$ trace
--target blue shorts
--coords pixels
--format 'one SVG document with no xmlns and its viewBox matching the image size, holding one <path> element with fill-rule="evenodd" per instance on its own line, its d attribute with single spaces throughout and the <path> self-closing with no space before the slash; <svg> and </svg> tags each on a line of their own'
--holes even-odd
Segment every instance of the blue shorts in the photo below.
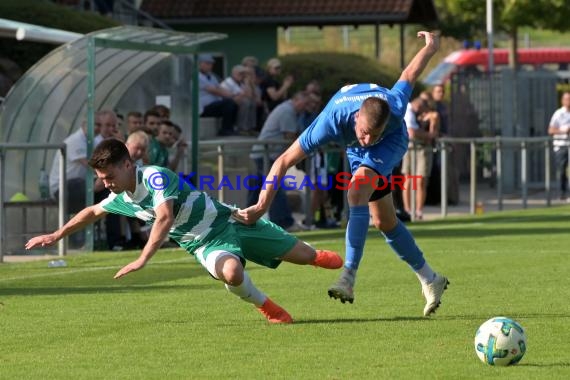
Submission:
<svg viewBox="0 0 570 380">
<path fill-rule="evenodd" d="M 357 169 L 361 166 L 369 167 L 380 175 L 390 178 L 393 170 L 400 163 L 408 148 L 408 136 L 406 128 L 404 124 L 401 129 L 393 132 L 383 137 L 381 141 L 370 147 L 363 147 L 357 146 L 351 147 L 347 147 L 346 151 L 350 166 L 351 173 L 354 174 Z"/>
</svg>

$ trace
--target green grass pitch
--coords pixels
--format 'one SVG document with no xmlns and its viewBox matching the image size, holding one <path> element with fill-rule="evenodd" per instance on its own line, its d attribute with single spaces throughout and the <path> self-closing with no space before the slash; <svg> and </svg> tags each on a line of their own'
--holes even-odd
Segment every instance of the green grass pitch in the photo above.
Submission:
<svg viewBox="0 0 570 380">
<path fill-rule="evenodd" d="M 137 256 L 137 252 L 83 254 L 69 257 L 67 268 L 48 268 L 45 261 L 0 265 L 0 379 L 417 379 L 570 379 L 570 206 L 499 213 L 413 224 L 409 226 L 433 268 L 449 277 L 451 284 L 436 315 L 427 319 L 421 316 L 424 302 L 415 275 L 392 252 L 377 232 L 370 230 L 352 306 L 327 298 L 326 289 L 337 277 L 339 272 L 286 264 L 275 270 L 247 265 L 254 283 L 290 312 L 297 323 L 290 325 L 269 325 L 254 308 L 231 295 L 182 250 L 163 250 L 156 254 L 147 267 L 120 280 L 111 279 L 117 270 Z M 522 324 L 527 333 L 527 354 L 516 367 L 488 367 L 479 361 L 472 346 L 477 326 L 493 316 L 509 316 Z M 299 235 L 315 246 L 344 252 L 344 230 L 320 230 Z"/>
</svg>

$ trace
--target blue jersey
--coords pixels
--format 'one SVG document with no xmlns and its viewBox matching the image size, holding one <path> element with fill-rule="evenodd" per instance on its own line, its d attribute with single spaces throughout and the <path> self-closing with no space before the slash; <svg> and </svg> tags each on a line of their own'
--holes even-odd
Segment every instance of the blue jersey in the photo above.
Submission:
<svg viewBox="0 0 570 380">
<path fill-rule="evenodd" d="M 305 153 L 309 154 L 320 146 L 332 141 L 348 147 L 358 144 L 355 132 L 355 123 L 354 116 L 359 110 L 364 100 L 370 97 L 378 97 L 387 101 L 390 108 L 390 116 L 386 128 L 381 137 L 380 141 L 386 136 L 392 133 L 402 133 L 403 127 L 403 120 L 412 90 L 410 83 L 403 81 L 398 81 L 391 90 L 371 83 L 350 85 L 344 86 L 330 100 L 325 108 L 307 129 L 298 137 L 301 147 Z"/>
</svg>

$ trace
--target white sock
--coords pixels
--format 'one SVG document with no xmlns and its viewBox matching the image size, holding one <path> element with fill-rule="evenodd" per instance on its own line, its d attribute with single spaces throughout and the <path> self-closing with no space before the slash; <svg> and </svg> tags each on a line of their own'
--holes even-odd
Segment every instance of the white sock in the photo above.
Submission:
<svg viewBox="0 0 570 380">
<path fill-rule="evenodd" d="M 239 297 L 243 300 L 256 306 L 262 306 L 267 298 L 267 296 L 254 286 L 249 277 L 247 273 L 244 270 L 243 277 L 243 282 L 237 286 L 233 286 L 225 284 L 226 289 Z"/>
<path fill-rule="evenodd" d="M 423 267 L 418 270 L 415 272 L 418 278 L 422 284 L 428 284 L 432 282 L 435 278 L 436 274 L 435 273 L 428 264 L 427 262 L 426 262 Z"/>
</svg>

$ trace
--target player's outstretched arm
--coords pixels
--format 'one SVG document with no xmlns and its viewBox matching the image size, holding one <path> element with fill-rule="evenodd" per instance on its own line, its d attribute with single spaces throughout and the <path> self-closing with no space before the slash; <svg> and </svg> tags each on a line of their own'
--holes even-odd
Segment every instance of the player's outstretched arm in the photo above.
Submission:
<svg viewBox="0 0 570 380">
<path fill-rule="evenodd" d="M 439 37 L 434 33 L 423 31 L 419 31 L 417 37 L 425 39 L 425 45 L 414 57 L 402 73 L 399 79 L 401 81 L 405 81 L 413 85 L 414 85 L 418 78 L 424 70 L 429 61 L 438 50 L 439 48 Z"/>
<path fill-rule="evenodd" d="M 272 166 L 267 176 L 267 180 L 262 189 L 257 204 L 244 209 L 236 210 L 232 216 L 237 220 L 246 224 L 253 224 L 266 213 L 274 198 L 282 179 L 285 175 L 288 169 L 306 157 L 306 155 L 301 147 L 298 138 L 281 156 L 279 156 Z"/>
<path fill-rule="evenodd" d="M 169 200 L 164 202 L 155 208 L 156 219 L 152 226 L 149 238 L 142 251 L 138 259 L 126 265 L 117 272 L 114 277 L 116 279 L 120 278 L 131 272 L 136 271 L 143 268 L 160 247 L 166 238 L 174 222 L 173 201 Z"/>
<path fill-rule="evenodd" d="M 88 225 L 93 223 L 106 215 L 106 213 L 103 208 L 98 205 L 94 205 L 85 208 L 77 214 L 61 228 L 50 234 L 42 235 L 34 237 L 27 242 L 25 246 L 27 250 L 37 247 L 42 247 L 51 246 L 61 239 L 77 231 L 81 230 Z"/>
</svg>

